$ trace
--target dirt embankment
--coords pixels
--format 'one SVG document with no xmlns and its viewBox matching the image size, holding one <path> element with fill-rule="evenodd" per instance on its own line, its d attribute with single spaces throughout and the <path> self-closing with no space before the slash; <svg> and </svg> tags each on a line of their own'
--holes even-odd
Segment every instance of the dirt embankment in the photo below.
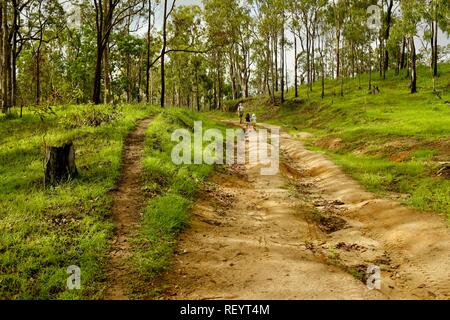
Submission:
<svg viewBox="0 0 450 320">
<path fill-rule="evenodd" d="M 346 175 L 335 165 L 322 155 L 306 150 L 301 142 L 293 140 L 289 135 L 282 135 L 281 142 L 293 165 L 307 173 L 314 187 L 314 194 L 328 203 L 335 203 L 330 207 L 318 207 L 322 211 L 333 213 L 347 222 L 347 227 L 329 236 L 326 247 L 339 246 L 345 250 L 340 250 L 340 263 L 345 266 L 356 267 L 360 264 L 372 263 L 382 267 L 382 292 L 392 298 L 450 299 L 450 231 L 445 219 L 433 213 L 423 212 L 405 207 L 394 201 L 378 198 L 374 195 L 365 191 L 359 184 Z M 342 243 L 353 245 L 348 247 Z"/>
</svg>

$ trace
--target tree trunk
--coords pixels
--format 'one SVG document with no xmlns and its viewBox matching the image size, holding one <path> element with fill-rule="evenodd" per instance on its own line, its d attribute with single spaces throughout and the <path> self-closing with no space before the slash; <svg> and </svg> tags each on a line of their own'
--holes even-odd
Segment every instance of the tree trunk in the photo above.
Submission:
<svg viewBox="0 0 450 320">
<path fill-rule="evenodd" d="M 325 95 L 325 72 L 324 53 L 323 55 L 324 47 L 324 43 L 325 42 L 321 41 L 320 35 L 319 33 L 318 40 L 318 45 L 320 57 L 321 77 L 321 96 L 322 100 L 324 99 Z"/>
<path fill-rule="evenodd" d="M 196 107 L 198 112 L 202 111 L 201 110 L 200 104 L 199 87 L 199 81 L 198 72 L 198 68 L 195 68 L 195 72 L 196 90 Z"/>
<path fill-rule="evenodd" d="M 294 32 L 293 36 L 294 34 L 294 78 L 295 94 L 295 98 L 298 98 L 298 61 L 297 42 L 297 38 Z"/>
<path fill-rule="evenodd" d="M 400 69 L 404 69 L 405 67 L 406 58 L 405 60 L 406 51 L 406 37 L 403 37 L 402 47 L 401 51 L 400 60 Z"/>
<path fill-rule="evenodd" d="M 397 60 L 396 75 L 398 75 L 400 71 L 401 67 L 401 52 L 402 48 L 398 46 L 397 49 Z"/>
<path fill-rule="evenodd" d="M 288 70 L 287 57 L 287 53 L 285 49 L 284 52 L 284 60 L 285 80 L 285 89 L 286 93 L 289 93 L 289 77 Z"/>
<path fill-rule="evenodd" d="M 76 177 L 78 173 L 75 163 L 75 153 L 73 144 L 74 143 L 70 142 L 65 144 L 61 147 L 55 147 L 47 146 L 46 149 L 45 163 L 45 167 L 44 186 L 50 186 L 55 185 L 69 179 Z"/>
<path fill-rule="evenodd" d="M 416 51 L 415 47 L 414 38 L 413 36 L 410 37 L 411 55 L 411 93 L 417 93 L 417 82 L 416 63 Z"/>
<path fill-rule="evenodd" d="M 325 95 L 325 71 L 323 58 L 322 57 L 321 68 L 321 98 L 324 99 Z"/>
<path fill-rule="evenodd" d="M 340 75 L 340 27 L 338 27 L 336 31 L 336 78 L 339 79 Z"/>
<path fill-rule="evenodd" d="M 311 61 L 310 52 L 311 52 L 310 45 L 310 34 L 309 29 L 308 18 L 306 14 L 304 20 L 305 18 L 304 24 L 305 22 L 306 42 L 306 61 L 307 83 L 309 88 L 311 81 L 311 69 L 310 65 Z"/>
<path fill-rule="evenodd" d="M 36 53 L 36 57 L 35 61 L 36 65 L 35 74 L 35 83 L 36 81 L 35 88 L 35 104 L 37 107 L 40 103 L 40 49 L 38 49 L 38 50 Z"/>
<path fill-rule="evenodd" d="M 8 23 L 8 10 L 7 1 L 2 1 L 2 27 L 2 40 L 3 44 L 2 49 L 2 65 L 0 66 L 3 70 L 2 79 L 0 79 L 2 82 L 2 97 L 3 103 L 2 108 L 2 112 L 5 113 L 8 111 L 11 106 L 11 93 L 12 89 L 11 82 L 11 46 L 9 36 L 10 33 Z"/>
<path fill-rule="evenodd" d="M 167 43 L 167 0 L 164 0 L 164 6 L 163 27 L 163 45 L 161 53 L 161 97 L 160 102 L 161 108 L 165 108 L 165 58 Z"/>
<path fill-rule="evenodd" d="M 439 52 L 438 45 L 438 25 L 437 16 L 436 18 L 434 32 L 435 32 L 434 39 L 434 49 L 435 47 L 434 54 L 434 58 L 433 73 L 433 77 L 437 77 L 438 75 L 438 50 Z M 438 8 L 435 9 L 438 10 Z"/>
<path fill-rule="evenodd" d="M 96 18 L 96 64 L 94 76 L 94 82 L 93 95 L 92 100 L 94 104 L 101 104 L 101 93 L 102 67 L 102 63 L 104 58 L 104 54 L 109 41 L 109 37 L 112 29 L 113 21 L 113 14 L 115 7 L 118 3 L 114 2 L 111 0 L 99 1 L 95 0 Z"/>
<path fill-rule="evenodd" d="M 385 43 L 385 51 L 384 62 L 383 77 L 385 80 L 386 76 L 386 71 L 388 70 L 389 66 L 389 51 L 387 47 L 387 44 L 390 37 L 390 32 L 392 21 L 392 11 L 394 3 L 394 0 L 390 0 L 389 2 L 387 14 L 386 19 L 386 28 L 384 37 Z"/>
<path fill-rule="evenodd" d="M 238 98 L 237 91 L 237 87 L 235 73 L 236 73 L 235 68 L 234 62 L 233 59 L 233 55 L 231 51 L 230 53 L 230 78 L 231 82 L 232 96 L 233 100 L 237 99 Z"/>
<path fill-rule="evenodd" d="M 222 72 L 221 67 L 222 69 L 221 62 L 221 57 L 219 52 L 218 65 L 218 105 L 219 109 L 222 109 L 223 105 L 223 85 L 222 76 Z"/>
<path fill-rule="evenodd" d="M 275 91 L 278 92 L 279 90 L 279 85 L 278 60 L 278 35 L 279 34 L 275 33 L 274 42 L 274 53 L 275 61 L 274 65 L 275 73 Z"/>
<path fill-rule="evenodd" d="M 137 86 L 135 92 L 137 96 L 137 102 L 140 103 L 141 103 L 141 93 L 142 75 L 142 70 L 141 66 L 143 65 L 143 54 L 142 51 L 139 57 L 138 71 L 138 77 Z"/>
<path fill-rule="evenodd" d="M 271 101 L 273 105 L 275 102 L 275 91 L 276 87 L 275 82 L 275 72 L 273 55 L 274 47 L 274 42 L 272 38 L 271 45 L 270 47 L 269 45 L 269 49 L 270 59 L 269 59 L 271 78 Z"/>
<path fill-rule="evenodd" d="M 433 1 L 434 5 L 433 9 L 432 7 L 433 13 L 433 19 L 431 23 L 431 43 L 432 53 L 431 62 L 431 66 L 433 81 L 433 91 L 437 90 L 436 89 L 436 79 L 438 75 L 438 27 L 439 29 L 438 22 L 438 5 L 437 3 Z"/>
<path fill-rule="evenodd" d="M 384 58 L 383 60 L 384 50 L 384 40 L 382 36 L 380 34 L 379 39 L 379 59 L 379 75 L 381 79 L 383 76 L 383 64 Z"/>
<path fill-rule="evenodd" d="M 311 34 L 311 43 L 310 47 L 311 47 L 310 66 L 310 83 L 309 85 L 311 93 L 313 90 L 313 83 L 314 83 L 316 79 L 315 74 L 315 29 L 314 31 L 315 26 L 312 24 L 313 31 Z"/>
<path fill-rule="evenodd" d="M 368 88 L 370 92 L 372 89 L 372 48 L 370 42 L 369 44 L 369 83 Z"/>
<path fill-rule="evenodd" d="M 41 54 L 42 38 L 42 34 L 41 32 L 41 37 L 36 53 L 36 70 L 35 79 L 36 83 L 35 94 L 35 105 L 39 105 L 40 104 L 41 84 L 40 80 L 41 74 L 40 76 L 41 58 Z"/>
<path fill-rule="evenodd" d="M 104 104 L 107 104 L 111 102 L 111 87 L 110 72 L 109 51 L 109 44 L 107 44 L 104 53 Z"/>
<path fill-rule="evenodd" d="M 97 52 L 96 65 L 94 77 L 94 84 L 93 99 L 92 97 L 93 103 L 97 105 L 101 103 L 100 94 L 101 96 L 101 82 L 102 66 L 103 52 L 103 48 L 100 40 L 100 44 L 98 41 L 97 44 Z"/>
<path fill-rule="evenodd" d="M 150 83 L 150 74 L 151 66 L 150 68 L 151 48 L 151 31 L 152 27 L 151 23 L 152 7 L 152 1 L 150 0 L 148 2 L 149 9 L 148 18 L 147 39 L 147 46 L 146 67 L 146 92 L 145 90 L 146 95 L 146 99 L 147 103 L 150 103 L 150 87 L 149 89 Z"/>
<path fill-rule="evenodd" d="M 214 106 L 215 110 L 218 110 L 219 109 L 218 102 L 218 93 L 217 95 L 218 89 L 217 91 L 218 85 L 218 81 L 216 81 L 218 80 L 214 81 L 213 90 L 213 94 Z"/>
<path fill-rule="evenodd" d="M 284 93 L 285 85 L 284 73 L 285 71 L 285 62 L 284 64 L 285 58 L 284 50 L 285 46 L 285 40 L 284 21 L 284 12 L 283 15 L 283 21 L 282 28 L 281 33 L 282 31 L 281 40 L 281 65 L 282 63 L 281 70 L 281 103 L 284 103 L 285 99 L 285 91 Z"/>
<path fill-rule="evenodd" d="M 11 72 L 12 70 L 11 83 L 12 88 L 11 91 L 11 106 L 14 107 L 16 106 L 17 88 L 17 83 L 16 79 L 17 77 L 16 72 L 17 56 L 16 51 L 17 53 L 17 35 L 19 31 L 19 17 L 17 5 L 17 2 L 14 2 L 13 25 L 12 47 L 11 60 Z"/>
<path fill-rule="evenodd" d="M 7 112 L 7 107 L 5 99 L 5 89 L 6 65 L 4 59 L 5 54 L 4 49 L 5 51 L 5 39 L 4 35 L 6 31 L 5 32 L 4 25 L 4 20 L 6 20 L 6 13 L 4 13 L 4 8 L 6 5 L 6 1 L 1 3 L 0 8 L 0 106 L 2 110 L 2 114 Z"/>
<path fill-rule="evenodd" d="M 345 71 L 344 67 L 345 65 L 344 60 L 344 56 L 341 57 L 341 62 L 342 66 L 341 67 L 340 84 L 340 93 L 341 97 L 344 97 L 344 77 L 346 69 Z M 344 44 L 345 46 L 345 43 Z"/>
<path fill-rule="evenodd" d="M 6 113 L 6 110 L 4 109 L 3 92 L 3 85 L 4 73 L 3 52 L 3 4 L 1 4 L 0 7 L 0 108 L 2 109 L 2 113 Z"/>
<path fill-rule="evenodd" d="M 132 88 L 131 69 L 131 64 L 130 59 L 131 59 L 129 54 L 127 54 L 126 72 L 127 84 L 126 95 L 127 93 L 127 102 L 130 103 L 132 102 Z"/>
</svg>

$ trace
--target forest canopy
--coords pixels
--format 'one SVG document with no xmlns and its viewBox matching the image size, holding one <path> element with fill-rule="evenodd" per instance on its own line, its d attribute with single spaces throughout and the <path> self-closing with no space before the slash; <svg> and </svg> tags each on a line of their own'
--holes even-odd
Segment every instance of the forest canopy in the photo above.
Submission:
<svg viewBox="0 0 450 320">
<path fill-rule="evenodd" d="M 382 0 L 377 3 L 371 0 L 247 0 L 203 0 L 200 5 L 183 5 L 183 1 L 127 0 L 2 0 L 0 8 L 0 89 L 1 109 L 5 113 L 13 106 L 95 103 L 144 102 L 161 105 L 184 106 L 196 110 L 224 109 L 224 100 L 235 100 L 255 94 L 267 94 L 275 104 L 275 93 L 280 93 L 283 101 L 286 88 L 293 87 L 297 97 L 299 84 L 311 85 L 314 81 L 333 78 L 340 82 L 345 78 L 376 72 L 384 79 L 389 69 L 411 78 L 410 93 L 417 92 L 417 64 L 428 65 L 433 79 L 439 76 L 439 63 L 448 59 L 449 47 L 445 40 L 450 30 L 450 3 L 445 0 Z M 288 53 L 294 57 L 288 64 Z"/>
</svg>

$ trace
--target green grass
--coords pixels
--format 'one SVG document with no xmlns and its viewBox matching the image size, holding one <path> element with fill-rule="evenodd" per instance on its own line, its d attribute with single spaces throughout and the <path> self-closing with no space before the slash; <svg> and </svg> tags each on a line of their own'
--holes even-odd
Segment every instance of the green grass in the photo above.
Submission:
<svg viewBox="0 0 450 320">
<path fill-rule="evenodd" d="M 363 157 L 350 154 L 338 154 L 327 152 L 336 163 L 344 168 L 344 171 L 351 175 L 364 185 L 369 190 L 379 194 L 388 197 L 393 194 L 405 194 L 409 196 L 401 201 L 407 204 L 420 209 L 449 214 L 449 200 L 450 180 L 434 177 L 428 165 L 419 160 L 415 160 L 398 163 L 383 159 L 372 157 Z"/>
<path fill-rule="evenodd" d="M 340 97 L 340 86 L 336 80 L 327 80 L 325 84 L 325 97 L 322 101 L 320 83 L 315 83 L 311 93 L 304 85 L 299 88 L 300 98 L 294 98 L 294 90 L 290 89 L 285 103 L 276 108 L 270 107 L 269 97 L 260 97 L 248 99 L 245 103 L 248 112 L 256 112 L 260 121 L 280 125 L 294 135 L 299 132 L 310 132 L 316 136 L 307 143 L 310 148 L 323 151 L 368 189 L 383 196 L 388 196 L 392 193 L 402 193 L 410 196 L 404 198 L 404 203 L 420 209 L 433 211 L 450 217 L 450 187 L 449 180 L 435 175 L 440 162 L 450 161 L 450 64 L 439 65 L 440 75 L 436 82 L 437 94 L 433 93 L 429 67 L 418 67 L 418 94 L 411 94 L 408 87 L 409 82 L 404 71 L 399 75 L 389 72 L 386 80 L 380 79 L 377 73 L 373 74 L 373 84 L 380 88 L 381 94 L 371 95 L 368 91 L 368 76 L 363 74 L 360 78 L 344 79 L 344 96 Z M 236 117 L 232 112 L 225 115 L 215 112 L 211 116 L 220 117 Z"/>
<path fill-rule="evenodd" d="M 153 114 L 157 115 L 146 132 L 142 184 L 150 200 L 144 210 L 139 235 L 132 239 L 134 254 L 130 262 L 142 283 L 134 283 L 136 298 L 149 295 L 139 291 L 142 285 L 169 267 L 178 232 L 188 225 L 190 209 L 199 186 L 214 169 L 214 165 L 174 165 L 171 158 L 171 152 L 175 143 L 170 140 L 174 130 L 184 128 L 192 131 L 194 121 L 202 120 L 204 128 L 224 128 L 201 115 L 179 109 L 168 109 L 162 112 L 159 108 L 127 105 L 113 110 L 109 106 L 59 106 L 52 110 L 38 109 L 26 109 L 23 119 L 12 113 L 0 119 L 0 299 L 102 299 L 107 285 L 105 272 L 113 229 L 111 214 L 112 199 L 109 193 L 115 186 L 120 174 L 121 156 L 125 137 L 135 126 L 136 120 Z M 43 161 L 45 144 L 58 145 L 72 139 L 76 150 L 76 161 L 80 176 L 55 187 L 43 187 Z M 81 267 L 82 289 L 70 291 L 66 287 L 67 275 L 66 270 L 71 264 Z"/>
<path fill-rule="evenodd" d="M 214 168 L 214 165 L 174 165 L 171 158 L 172 149 L 176 143 L 171 141 L 171 134 L 177 129 L 184 129 L 193 130 L 194 121 L 203 121 L 204 130 L 210 128 L 224 128 L 222 124 L 217 124 L 201 115 L 179 109 L 168 109 L 162 113 L 151 123 L 146 134 L 146 141 L 145 156 L 143 160 L 144 173 L 142 179 L 146 191 L 151 195 L 151 199 L 144 210 L 139 236 L 132 241 L 134 247 L 132 261 L 134 269 L 139 276 L 139 283 L 134 283 L 134 293 L 137 298 L 149 297 L 148 284 L 159 274 L 170 266 L 173 253 L 178 233 L 189 224 L 189 211 L 193 203 L 195 194 L 203 181 L 207 178 Z"/>
<path fill-rule="evenodd" d="M 113 227 L 110 217 L 111 199 L 108 193 L 114 186 L 119 176 L 123 140 L 134 126 L 136 119 L 143 118 L 151 112 L 151 108 L 142 106 L 124 106 L 115 112 L 104 107 L 82 106 L 55 107 L 52 112 L 28 109 L 24 113 L 23 118 L 17 118 L 13 114 L 0 119 L 0 299 L 101 299 L 105 286 L 104 268 L 109 250 L 108 242 L 112 234 Z M 76 159 L 80 176 L 56 187 L 43 188 L 43 166 L 44 144 L 57 144 L 72 139 L 76 149 Z M 69 291 L 66 287 L 66 268 L 74 264 L 81 268 L 82 290 Z M 94 113 L 109 114 L 98 127 L 88 126 L 78 120 Z"/>
</svg>

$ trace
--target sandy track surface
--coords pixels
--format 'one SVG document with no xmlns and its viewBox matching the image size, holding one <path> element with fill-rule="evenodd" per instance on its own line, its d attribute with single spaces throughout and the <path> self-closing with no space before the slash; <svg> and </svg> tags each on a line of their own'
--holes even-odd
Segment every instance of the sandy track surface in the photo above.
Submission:
<svg viewBox="0 0 450 320">
<path fill-rule="evenodd" d="M 313 187 L 315 197 L 321 199 L 325 205 L 319 208 L 327 214 L 332 214 L 346 220 L 347 227 L 329 236 L 325 248 L 337 244 L 345 244 L 340 256 L 341 263 L 346 266 L 355 266 L 369 262 L 380 266 L 382 270 L 382 292 L 393 299 L 413 298 L 422 299 L 450 299 L 450 232 L 447 221 L 442 217 L 434 213 L 423 212 L 406 207 L 394 201 L 383 199 L 365 191 L 361 186 L 345 174 L 335 165 L 322 155 L 306 150 L 301 142 L 295 140 L 284 133 L 281 137 L 281 144 L 294 169 L 304 171 Z"/>
<path fill-rule="evenodd" d="M 260 167 L 244 166 L 231 166 L 213 176 L 201 194 L 192 212 L 191 226 L 181 235 L 172 269 L 157 281 L 156 286 L 163 289 L 163 299 L 402 299 L 450 299 L 450 234 L 447 222 L 440 216 L 407 208 L 393 201 L 381 199 L 366 191 L 323 155 L 306 150 L 303 143 L 282 132 L 280 136 L 282 160 L 280 173 L 275 176 L 260 176 Z M 368 265 L 375 265 L 381 269 L 381 290 L 369 290 L 366 285 Z"/>
</svg>

